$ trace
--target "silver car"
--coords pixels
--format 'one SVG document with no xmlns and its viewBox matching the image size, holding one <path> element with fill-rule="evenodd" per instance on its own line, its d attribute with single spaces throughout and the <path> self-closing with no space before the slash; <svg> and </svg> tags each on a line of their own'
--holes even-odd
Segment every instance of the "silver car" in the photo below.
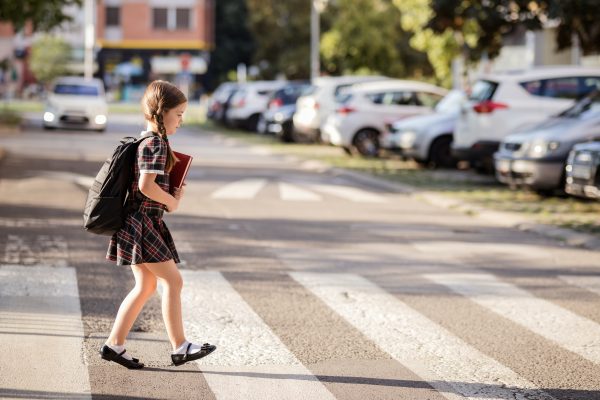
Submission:
<svg viewBox="0 0 600 400">
<path fill-rule="evenodd" d="M 569 153 L 575 144 L 595 140 L 600 140 L 600 91 L 595 91 L 578 102 L 573 106 L 560 114 L 519 133 L 510 135 L 501 143 L 499 151 L 494 154 L 496 174 L 497 179 L 503 183 L 514 186 L 526 186 L 542 193 L 547 193 L 564 187 L 565 177 L 565 166 Z"/>
</svg>

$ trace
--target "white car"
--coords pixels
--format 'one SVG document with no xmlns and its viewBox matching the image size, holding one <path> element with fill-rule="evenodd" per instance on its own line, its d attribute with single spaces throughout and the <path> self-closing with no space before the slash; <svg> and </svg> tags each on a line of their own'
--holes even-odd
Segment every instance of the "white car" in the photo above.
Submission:
<svg viewBox="0 0 600 400">
<path fill-rule="evenodd" d="M 93 129 L 99 131 L 104 131 L 107 123 L 108 109 L 103 82 L 99 79 L 86 79 L 82 77 L 59 77 L 53 83 L 47 98 L 43 119 L 43 125 L 45 129 L 63 128 L 68 127 Z"/>
<path fill-rule="evenodd" d="M 573 66 L 565 67 L 541 67 L 517 73 L 495 74 L 484 76 L 475 83 L 468 101 L 463 104 L 454 134 L 452 152 L 458 159 L 470 161 L 472 165 L 478 169 L 489 171 L 493 170 L 493 154 L 498 150 L 500 142 L 513 131 L 535 124 L 552 115 L 559 113 L 572 105 L 574 100 L 582 97 L 600 86 L 600 68 L 588 68 Z"/>
<path fill-rule="evenodd" d="M 269 99 L 272 93 L 281 88 L 288 82 L 282 80 L 280 81 L 258 81 L 241 84 L 233 95 L 229 102 L 229 106 L 226 113 L 226 122 L 231 125 L 244 128 L 251 131 L 256 131 L 260 116 L 263 112 L 267 110 Z"/>
<path fill-rule="evenodd" d="M 387 80 L 378 82 L 364 83 L 353 86 L 339 104 L 337 109 L 327 119 L 323 127 L 321 135 L 324 142 L 343 147 L 349 154 L 357 153 L 367 156 L 376 156 L 379 151 L 381 135 L 387 130 L 386 125 L 400 119 L 412 116 L 432 113 L 435 105 L 447 94 L 447 90 L 430 84 L 415 81 L 401 80 Z"/>
<path fill-rule="evenodd" d="M 381 144 L 382 148 L 398 152 L 404 156 L 415 160 L 419 163 L 435 168 L 447 168 L 456 166 L 456 159 L 451 156 L 450 149 L 453 138 L 453 134 L 460 110 L 461 105 L 466 99 L 464 92 L 457 90 L 452 90 L 435 106 L 435 113 L 408 118 L 392 123 L 388 133 L 382 135 Z"/>
<path fill-rule="evenodd" d="M 326 119 L 336 108 L 336 100 L 346 92 L 352 85 L 360 83 L 385 80 L 390 78 L 382 76 L 341 76 L 339 77 L 319 77 L 314 80 L 312 89 L 299 98 L 296 103 L 296 111 L 293 117 L 293 123 L 295 132 L 299 135 L 311 140 L 321 140 L 320 134 L 322 126 Z"/>
</svg>

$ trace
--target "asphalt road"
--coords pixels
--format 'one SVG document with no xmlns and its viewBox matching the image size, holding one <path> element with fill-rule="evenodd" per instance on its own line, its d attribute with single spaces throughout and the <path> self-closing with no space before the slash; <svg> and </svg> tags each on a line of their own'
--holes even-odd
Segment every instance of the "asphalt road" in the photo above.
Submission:
<svg viewBox="0 0 600 400">
<path fill-rule="evenodd" d="M 149 301 L 128 338 L 127 350 L 147 364 L 145 369 L 133 372 L 99 359 L 97 351 L 109 333 L 118 305 L 134 283 L 130 270 L 104 261 L 108 238 L 84 233 L 80 221 L 88 183 L 122 136 L 138 134 L 142 126 L 137 116 L 114 116 L 105 134 L 79 131 L 44 131 L 34 119 L 22 134 L 0 137 L 0 145 L 9 151 L 0 165 L 0 398 L 194 399 L 600 399 L 600 278 L 597 252 L 562 246 L 553 240 L 533 234 L 499 227 L 461 213 L 435 207 L 408 196 L 338 174 L 317 172 L 309 165 L 211 133 L 182 128 L 170 141 L 175 149 L 195 156 L 181 209 L 165 217 L 182 258 L 181 268 L 185 283 L 182 297 L 186 332 L 191 341 L 216 343 L 219 350 L 205 359 L 179 367 L 170 365 L 170 349 L 160 311 L 160 292 Z"/>
</svg>

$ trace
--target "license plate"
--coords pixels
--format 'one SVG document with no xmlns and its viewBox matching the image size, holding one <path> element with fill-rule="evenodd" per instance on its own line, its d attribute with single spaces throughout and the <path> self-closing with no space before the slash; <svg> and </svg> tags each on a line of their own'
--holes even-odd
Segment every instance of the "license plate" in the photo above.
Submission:
<svg viewBox="0 0 600 400">
<path fill-rule="evenodd" d="M 592 170 L 591 166 L 587 165 L 573 165 L 572 176 L 575 178 L 587 180 L 591 178 L 592 173 L 591 169 Z"/>
<path fill-rule="evenodd" d="M 506 173 L 510 172 L 510 161 L 506 160 L 498 160 L 496 163 L 496 168 L 499 172 L 504 173 Z"/>
</svg>

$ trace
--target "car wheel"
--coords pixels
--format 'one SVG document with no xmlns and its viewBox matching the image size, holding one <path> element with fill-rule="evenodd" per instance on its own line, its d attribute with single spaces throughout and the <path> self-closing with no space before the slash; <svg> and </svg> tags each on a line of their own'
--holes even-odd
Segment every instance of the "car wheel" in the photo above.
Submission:
<svg viewBox="0 0 600 400">
<path fill-rule="evenodd" d="M 356 134 L 353 141 L 354 146 L 356 150 L 360 155 L 368 157 L 376 157 L 379 153 L 380 146 L 379 143 L 378 132 L 372 129 L 363 129 Z"/>
<path fill-rule="evenodd" d="M 455 168 L 457 164 L 457 160 L 451 155 L 451 150 L 452 136 L 443 136 L 434 140 L 430 148 L 428 166 L 431 168 Z"/>
</svg>

